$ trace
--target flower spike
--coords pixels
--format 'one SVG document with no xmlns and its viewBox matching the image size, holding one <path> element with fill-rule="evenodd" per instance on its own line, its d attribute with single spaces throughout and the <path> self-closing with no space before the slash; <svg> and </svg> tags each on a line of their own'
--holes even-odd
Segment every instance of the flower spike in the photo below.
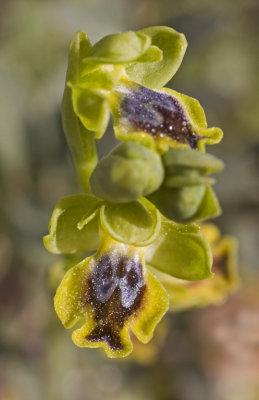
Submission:
<svg viewBox="0 0 259 400">
<path fill-rule="evenodd" d="M 224 164 L 215 157 L 205 153 L 206 145 L 218 143 L 223 135 L 219 128 L 208 128 L 204 111 L 197 100 L 164 87 L 180 66 L 187 46 L 185 36 L 168 27 L 155 26 L 135 32 L 131 31 L 109 35 L 92 45 L 84 32 L 78 31 L 71 42 L 62 108 L 63 127 L 83 193 L 65 197 L 56 205 L 49 223 L 49 234 L 42 239 L 47 250 L 64 258 L 51 269 L 50 283 L 53 288 L 58 286 L 54 300 L 56 313 L 65 327 L 75 329 L 72 335 L 74 343 L 81 347 L 102 348 L 109 357 L 126 357 L 132 350 L 132 334 L 143 344 L 151 340 L 155 328 L 169 307 L 175 309 L 220 302 L 236 286 L 237 278 L 234 260 L 234 242 L 230 237 L 220 240 L 217 230 L 206 225 L 200 226 L 194 223 L 218 215 L 221 210 L 212 186 L 215 181 L 210 175 L 221 170 Z M 112 114 L 115 136 L 121 143 L 98 163 L 95 139 L 102 139 Z M 56 282 L 64 275 L 59 287 Z"/>
</svg>

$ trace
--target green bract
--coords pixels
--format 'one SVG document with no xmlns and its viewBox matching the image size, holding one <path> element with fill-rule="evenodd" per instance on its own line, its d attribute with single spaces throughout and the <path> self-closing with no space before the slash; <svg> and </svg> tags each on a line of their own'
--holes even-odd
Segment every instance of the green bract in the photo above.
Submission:
<svg viewBox="0 0 259 400">
<path fill-rule="evenodd" d="M 51 218 L 49 226 L 49 235 L 44 237 L 44 246 L 51 252 L 57 254 L 67 254 L 85 251 L 85 252 L 94 250 L 99 246 L 98 223 L 98 217 L 99 209 L 101 205 L 101 201 L 94 197 L 86 194 L 80 194 L 67 197 L 63 199 L 56 205 Z"/>
<path fill-rule="evenodd" d="M 102 347 L 109 357 L 124 357 L 132 351 L 131 332 L 144 344 L 152 338 L 154 329 L 168 308 L 177 309 L 218 302 L 236 286 L 237 280 L 233 260 L 234 244 L 230 238 L 219 242 L 213 237 L 215 230 L 202 226 L 205 235 L 194 222 L 218 215 L 221 207 L 211 186 L 216 181 L 210 175 L 223 169 L 223 162 L 205 152 L 205 145 L 219 143 L 223 132 L 218 128 L 208 128 L 204 111 L 197 100 L 164 87 L 180 66 L 187 46 L 185 37 L 171 28 L 157 26 L 135 32 L 131 31 L 106 36 L 92 46 L 84 32 L 77 32 L 70 46 L 67 74 L 62 106 L 63 125 L 83 193 L 66 197 L 55 206 L 49 225 L 49 234 L 44 237 L 44 245 L 51 253 L 63 255 L 63 260 L 56 264 L 50 279 L 52 288 L 65 270 L 65 275 L 57 290 L 55 298 L 55 310 L 66 328 L 75 327 L 72 338 L 79 347 Z M 98 163 L 95 140 L 103 138 L 112 113 L 115 135 L 122 142 Z"/>
</svg>

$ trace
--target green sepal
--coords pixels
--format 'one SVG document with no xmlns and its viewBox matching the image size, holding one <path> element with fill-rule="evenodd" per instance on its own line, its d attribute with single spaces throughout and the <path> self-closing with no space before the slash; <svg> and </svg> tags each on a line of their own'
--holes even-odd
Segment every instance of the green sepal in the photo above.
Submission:
<svg viewBox="0 0 259 400">
<path fill-rule="evenodd" d="M 87 193 L 89 190 L 89 177 L 97 162 L 97 154 L 94 139 L 94 134 L 85 128 L 74 111 L 72 99 L 72 88 L 66 84 L 69 82 L 77 82 L 80 75 L 80 65 L 82 58 L 86 57 L 91 47 L 91 45 L 85 33 L 81 31 L 78 31 L 71 42 L 69 54 L 65 88 L 62 103 L 62 121 L 63 127 L 70 150 L 72 154 L 73 161 L 76 169 L 81 186 Z"/>
<path fill-rule="evenodd" d="M 221 208 L 218 200 L 216 195 L 214 191 L 210 186 L 206 185 L 205 188 L 205 192 L 202 199 L 198 209 L 195 213 L 187 222 L 198 221 L 202 221 L 210 218 L 214 218 L 220 215 L 221 213 Z"/>
<path fill-rule="evenodd" d="M 66 76 L 66 81 L 71 81 L 76 82 L 80 75 L 80 64 L 84 58 L 88 55 L 90 50 L 92 47 L 90 42 L 86 33 L 82 31 L 78 31 L 73 38 L 70 45 L 68 60 L 68 66 Z"/>
<path fill-rule="evenodd" d="M 102 137 L 106 129 L 109 122 L 110 116 L 110 112 L 109 103 L 106 96 L 102 92 L 101 90 L 95 89 L 89 89 L 82 86 L 76 85 L 72 85 L 72 97 L 74 110 L 76 114 L 82 123 L 85 128 L 96 133 L 95 136 L 98 139 Z"/>
<path fill-rule="evenodd" d="M 164 219 L 161 226 L 161 230 L 155 242 L 146 248 L 146 260 L 149 265 L 158 270 L 171 276 L 181 279 L 193 281 L 206 279 L 211 277 L 212 255 L 208 241 L 200 231 L 198 226 L 194 224 L 184 225 L 178 224 L 168 220 Z"/>
<path fill-rule="evenodd" d="M 237 290 L 240 284 L 237 262 L 237 242 L 233 237 L 227 236 L 220 237 L 220 233 L 216 226 L 211 224 L 204 224 L 201 228 L 205 236 L 209 241 L 212 248 L 213 260 L 212 270 L 215 275 L 210 279 L 198 282 L 185 281 L 180 279 L 173 278 L 167 274 L 159 272 L 148 265 L 148 267 L 160 281 L 165 288 L 169 296 L 169 309 L 173 311 L 180 311 L 195 307 L 202 307 L 210 305 L 221 305 L 231 293 Z"/>
<path fill-rule="evenodd" d="M 158 189 L 162 182 L 164 177 L 164 170 L 161 158 L 157 153 L 145 147 L 133 142 L 127 142 L 119 145 L 106 157 L 99 162 L 94 170 L 90 179 L 90 183 L 92 191 L 96 196 L 108 201 L 115 202 L 129 202 L 149 194 Z"/>
<path fill-rule="evenodd" d="M 51 217 L 49 225 L 49 235 L 46 235 L 43 239 L 46 249 L 52 253 L 59 254 L 67 254 L 71 253 L 92 251 L 97 249 L 99 245 L 99 232 L 98 227 L 99 209 L 102 204 L 101 200 L 87 194 L 79 194 L 63 198 L 56 206 Z"/>
<path fill-rule="evenodd" d="M 119 64 L 123 64 L 134 61 L 143 55 L 147 51 L 151 44 L 151 40 L 149 36 L 143 33 L 130 31 L 121 33 L 109 35 L 103 38 L 94 45 L 89 52 L 87 57 L 94 60 L 98 62 L 106 63 Z"/>
<path fill-rule="evenodd" d="M 221 160 L 214 156 L 208 153 L 203 153 L 196 150 L 180 148 L 176 149 L 170 149 L 163 157 L 163 161 L 165 166 L 169 172 L 179 172 L 184 168 L 193 169 L 199 171 L 199 173 L 207 175 L 220 172 L 224 168 L 224 164 Z"/>
<path fill-rule="evenodd" d="M 152 45 L 157 46 L 163 53 L 163 57 L 161 61 L 141 63 L 136 62 L 126 65 L 126 72 L 131 79 L 140 84 L 150 88 L 160 88 L 166 84 L 171 79 L 178 69 L 181 63 L 187 46 L 187 42 L 185 36 L 168 27 L 160 26 L 156 26 L 154 27 L 146 28 L 137 32 L 147 35 L 152 39 Z"/>
<path fill-rule="evenodd" d="M 114 239 L 118 241 L 136 246 L 145 246 L 154 241 L 159 233 L 161 221 L 160 214 L 154 205 L 144 198 L 138 201 L 134 201 L 127 203 L 107 203 L 101 207 L 100 216 L 101 227 Z"/>
</svg>

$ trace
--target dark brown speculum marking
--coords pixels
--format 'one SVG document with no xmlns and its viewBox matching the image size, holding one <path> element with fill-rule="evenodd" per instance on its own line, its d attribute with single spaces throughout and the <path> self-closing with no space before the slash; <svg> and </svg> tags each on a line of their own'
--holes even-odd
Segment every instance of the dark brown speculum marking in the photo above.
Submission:
<svg viewBox="0 0 259 400">
<path fill-rule="evenodd" d="M 120 331 L 123 327 L 125 322 L 134 312 L 140 308 L 146 286 L 144 280 L 142 266 L 138 259 L 130 258 L 123 256 L 114 256 L 104 255 L 99 259 L 96 267 L 88 281 L 88 293 L 86 301 L 93 307 L 96 326 L 92 332 L 87 336 L 87 340 L 94 342 L 105 341 L 112 350 L 122 350 L 123 346 L 120 335 Z"/>
<path fill-rule="evenodd" d="M 120 108 L 122 117 L 126 118 L 133 127 L 136 130 L 148 133 L 155 138 L 166 136 L 180 143 L 187 144 L 192 148 L 197 149 L 197 142 L 201 137 L 197 136 L 193 129 L 188 117 L 177 99 L 165 93 L 157 92 L 141 86 L 135 90 L 127 91 L 123 96 Z"/>
</svg>

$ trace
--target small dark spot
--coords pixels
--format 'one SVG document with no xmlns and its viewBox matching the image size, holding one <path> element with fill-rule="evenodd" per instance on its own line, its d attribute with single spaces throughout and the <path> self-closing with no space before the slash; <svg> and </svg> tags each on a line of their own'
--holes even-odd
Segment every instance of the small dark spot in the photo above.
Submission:
<svg viewBox="0 0 259 400">
<path fill-rule="evenodd" d="M 86 303 L 91 304 L 94 310 L 94 319 L 96 323 L 96 327 L 86 338 L 92 342 L 105 341 L 111 349 L 116 350 L 122 349 L 123 345 L 120 338 L 120 331 L 123 327 L 125 322 L 136 310 L 140 308 L 145 289 L 145 284 L 143 275 L 142 266 L 139 261 L 134 259 L 123 256 L 116 256 L 110 257 L 106 255 L 99 259 L 96 267 L 92 275 L 88 280 L 88 287 Z"/>
<path fill-rule="evenodd" d="M 160 93 L 140 86 L 138 89 L 124 93 L 120 108 L 121 108 L 121 115 L 128 120 L 135 130 L 145 132 L 150 134 L 155 138 L 166 136 L 180 143 L 187 144 L 193 149 L 197 149 L 197 142 L 201 137 L 197 136 L 193 129 L 188 117 L 177 99 L 165 93 Z"/>
</svg>

